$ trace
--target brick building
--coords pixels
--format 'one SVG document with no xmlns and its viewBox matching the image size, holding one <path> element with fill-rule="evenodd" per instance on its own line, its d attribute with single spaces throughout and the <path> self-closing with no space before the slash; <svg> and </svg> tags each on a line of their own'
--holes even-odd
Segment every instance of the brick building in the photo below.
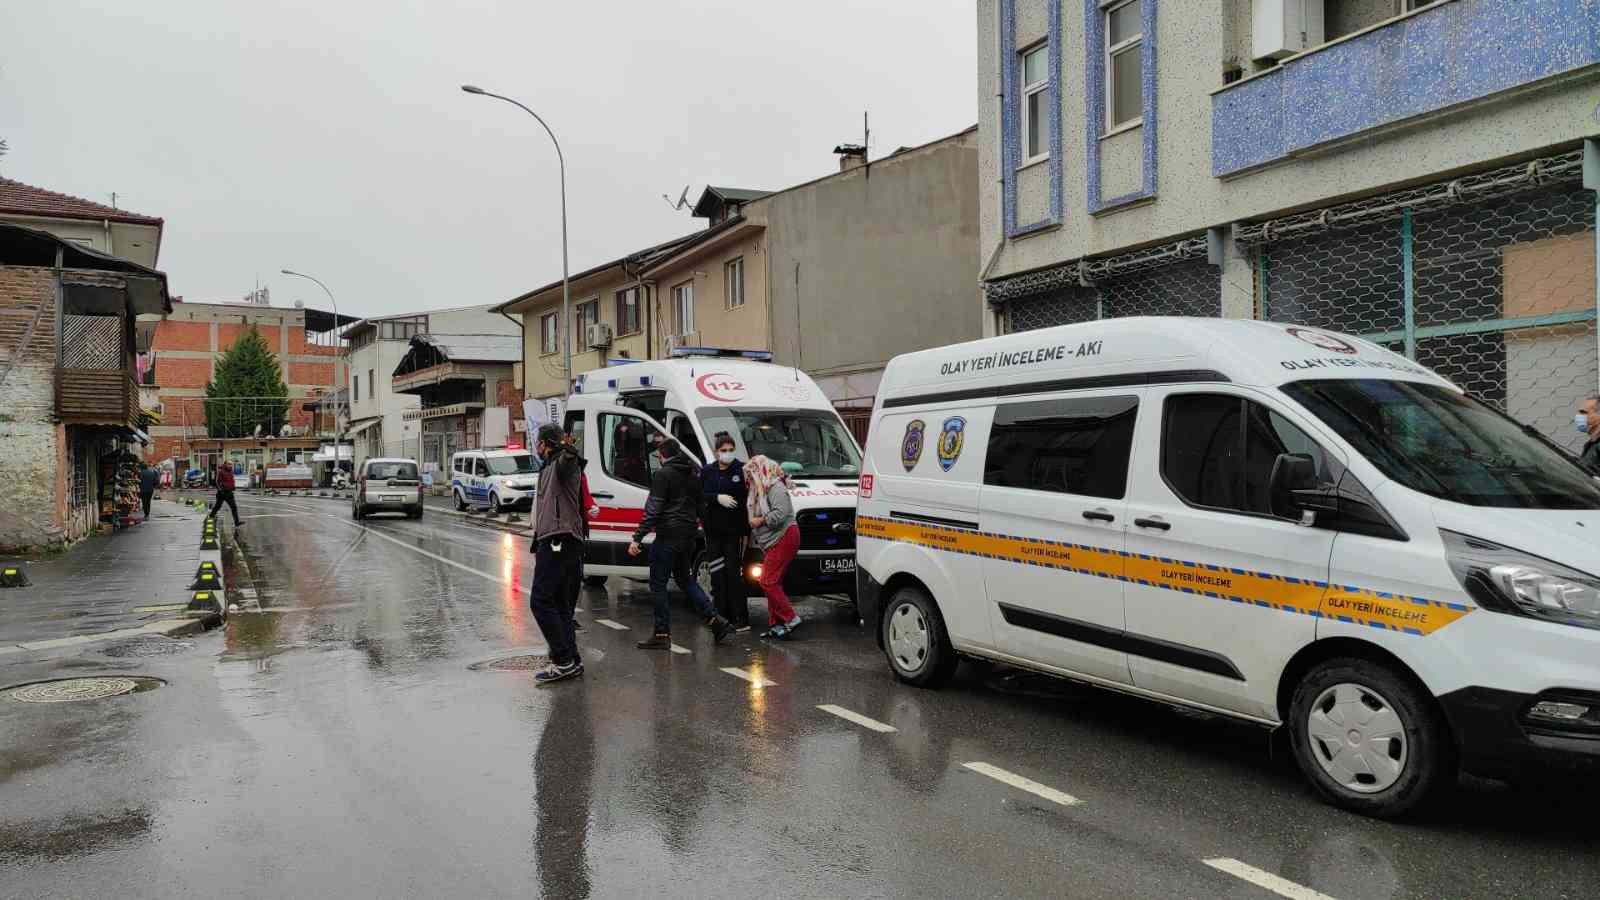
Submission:
<svg viewBox="0 0 1600 900">
<path fill-rule="evenodd" d="M 137 463 L 131 451 L 141 435 L 140 390 L 134 379 L 138 317 L 162 315 L 169 307 L 165 274 L 42 231 L 0 222 L 0 430 L 0 552 L 22 552 L 57 547 L 81 537 L 104 524 L 126 524 L 133 515 L 127 494 L 116 481 Z"/>
<path fill-rule="evenodd" d="M 161 424 L 152 428 L 153 459 L 173 459 L 179 472 L 192 466 L 203 468 L 224 457 L 253 471 L 258 465 L 282 464 L 317 450 L 320 437 L 332 437 L 337 427 L 336 412 L 314 401 L 343 384 L 349 373 L 339 345 L 338 326 L 357 320 L 313 309 L 272 307 L 247 303 L 175 303 L 172 313 L 156 327 L 144 381 L 155 388 L 160 399 Z M 204 400 L 206 383 L 211 380 L 217 359 L 251 326 L 261 335 L 277 360 L 288 388 L 289 410 L 286 429 L 275 435 L 212 433 L 207 428 Z"/>
</svg>

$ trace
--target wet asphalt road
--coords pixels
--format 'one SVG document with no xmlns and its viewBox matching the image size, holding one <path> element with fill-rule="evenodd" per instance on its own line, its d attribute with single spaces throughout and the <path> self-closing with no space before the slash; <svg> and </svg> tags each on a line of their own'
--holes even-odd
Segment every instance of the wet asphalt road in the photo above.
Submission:
<svg viewBox="0 0 1600 900">
<path fill-rule="evenodd" d="M 580 643 L 589 674 L 573 682 L 537 689 L 526 672 L 471 669 L 476 664 L 543 649 L 525 600 L 531 565 L 526 540 L 442 515 L 349 522 L 347 507 L 329 501 L 244 498 L 244 540 L 254 561 L 262 611 L 234 615 L 224 630 L 117 658 L 97 646 L 0 662 L 0 686 L 82 674 L 137 673 L 167 680 L 161 689 L 93 702 L 39 705 L 0 699 L 0 896 L 431 896 L 1274 897 L 1265 889 L 1203 862 L 1229 858 L 1335 898 L 1596 896 L 1596 791 L 1523 791 L 1472 781 L 1425 820 L 1402 825 L 1367 821 L 1323 806 L 1259 731 L 1032 676 L 965 667 L 952 686 L 935 693 L 899 686 L 849 608 L 819 597 L 798 604 L 808 621 L 794 641 L 771 645 L 747 635 L 719 648 L 680 606 L 673 635 L 688 655 L 634 650 L 651 623 L 647 595 L 623 581 L 584 594 Z M 1055 789 L 1067 806 L 974 770 L 967 764 Z M 829 704 L 894 729 L 886 733 L 821 710 Z M 737 668 L 767 683 L 753 684 L 722 669 Z"/>
</svg>

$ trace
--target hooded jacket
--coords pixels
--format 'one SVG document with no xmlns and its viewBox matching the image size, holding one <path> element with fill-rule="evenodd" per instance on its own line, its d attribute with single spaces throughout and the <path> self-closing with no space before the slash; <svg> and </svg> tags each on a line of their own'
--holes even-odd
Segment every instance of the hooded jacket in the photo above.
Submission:
<svg viewBox="0 0 1600 900">
<path fill-rule="evenodd" d="M 658 541 L 681 543 L 694 540 L 698 531 L 702 500 L 698 466 L 681 454 L 666 461 L 654 475 L 641 522 L 633 537 L 635 543 L 642 542 L 645 536 L 654 531 Z"/>
<path fill-rule="evenodd" d="M 536 500 L 534 549 L 545 538 L 563 536 L 582 537 L 587 531 L 582 496 L 583 469 L 586 462 L 572 447 L 563 445 L 545 460 L 539 472 Z"/>
</svg>

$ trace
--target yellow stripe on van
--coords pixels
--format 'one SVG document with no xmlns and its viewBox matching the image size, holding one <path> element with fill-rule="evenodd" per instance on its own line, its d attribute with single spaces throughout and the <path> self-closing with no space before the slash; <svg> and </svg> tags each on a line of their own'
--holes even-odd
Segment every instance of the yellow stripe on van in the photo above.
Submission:
<svg viewBox="0 0 1600 900">
<path fill-rule="evenodd" d="M 858 515 L 856 527 L 859 538 L 908 543 L 937 550 L 1032 565 L 1163 588 L 1175 592 L 1418 635 L 1427 635 L 1472 612 L 1473 607 L 1275 574 L 1109 550 L 1104 548 L 993 533 L 912 521 Z"/>
</svg>

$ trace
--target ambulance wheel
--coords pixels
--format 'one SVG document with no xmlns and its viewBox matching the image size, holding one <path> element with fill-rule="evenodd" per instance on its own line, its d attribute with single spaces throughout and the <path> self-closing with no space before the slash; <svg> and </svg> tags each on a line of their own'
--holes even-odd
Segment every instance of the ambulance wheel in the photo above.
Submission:
<svg viewBox="0 0 1600 900">
<path fill-rule="evenodd" d="M 467 505 L 461 492 L 457 490 L 453 492 L 453 504 L 456 511 L 463 512 L 467 510 Z"/>
<path fill-rule="evenodd" d="M 882 625 L 882 647 L 898 680 L 915 686 L 937 688 L 947 682 L 955 671 L 959 661 L 949 640 L 938 607 L 921 588 L 908 586 L 900 588 L 890 599 Z"/>
<path fill-rule="evenodd" d="M 607 576 L 600 575 L 598 576 L 588 576 L 583 579 L 583 583 L 587 586 L 593 588 L 603 588 L 607 581 Z"/>
<path fill-rule="evenodd" d="M 1297 685 L 1290 708 L 1290 736 L 1298 766 L 1329 802 L 1350 811 L 1385 819 L 1401 818 L 1455 780 L 1456 768 L 1453 747 L 1445 720 L 1430 696 L 1411 678 L 1382 663 L 1368 659 L 1334 658 L 1314 666 Z"/>
</svg>

